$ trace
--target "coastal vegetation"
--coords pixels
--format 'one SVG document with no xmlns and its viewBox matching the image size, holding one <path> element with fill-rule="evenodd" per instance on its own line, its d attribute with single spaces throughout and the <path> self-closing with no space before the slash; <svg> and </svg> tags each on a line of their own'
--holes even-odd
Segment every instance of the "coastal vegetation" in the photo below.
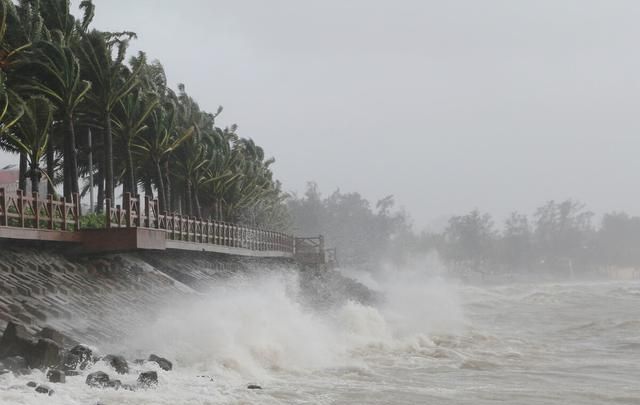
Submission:
<svg viewBox="0 0 640 405">
<path fill-rule="evenodd" d="M 370 202 L 358 193 L 336 191 L 327 196 L 322 196 L 317 184 L 310 182 L 303 196 L 292 196 L 288 201 L 295 231 L 305 235 L 324 234 L 328 246 L 337 246 L 340 265 L 373 268 L 386 261 L 402 264 L 413 258 L 434 252 L 447 270 L 459 274 L 510 274 L 533 275 L 545 274 L 567 276 L 589 273 L 608 268 L 640 268 L 640 218 L 621 212 L 611 212 L 598 217 L 583 204 L 574 200 L 550 201 L 537 208 L 531 215 L 515 212 L 504 218 L 502 224 L 490 214 L 476 209 L 466 214 L 452 216 L 439 228 L 421 232 L 414 229 L 411 219 L 404 211 L 394 209 L 393 196 L 388 196 L 375 203 Z"/>
<path fill-rule="evenodd" d="M 69 201 L 74 193 L 87 194 L 92 180 L 97 190 L 97 204 L 91 210 L 102 211 L 107 201 L 114 205 L 117 191 L 139 193 L 158 199 L 160 211 L 235 222 L 282 231 L 289 225 L 284 194 L 271 169 L 274 159 L 266 157 L 264 150 L 251 139 L 239 136 L 237 125 L 221 127 L 217 123 L 222 107 L 211 113 L 201 108 L 181 84 L 176 90 L 169 87 L 162 63 L 148 58 L 144 51 L 128 58 L 127 48 L 137 34 L 128 31 L 104 32 L 90 27 L 96 10 L 92 0 L 81 0 L 78 18 L 70 11 L 70 0 L 0 0 L 0 149 L 20 155 L 20 188 L 25 190 L 28 177 L 35 193 L 42 178 L 48 183 L 48 192 L 53 195 L 60 189 Z"/>
</svg>

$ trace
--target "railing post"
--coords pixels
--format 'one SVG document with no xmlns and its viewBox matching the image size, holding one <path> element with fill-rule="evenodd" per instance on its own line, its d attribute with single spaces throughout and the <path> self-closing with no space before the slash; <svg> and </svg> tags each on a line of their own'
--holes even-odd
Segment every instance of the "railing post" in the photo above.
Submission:
<svg viewBox="0 0 640 405">
<path fill-rule="evenodd" d="M 60 199 L 62 207 L 61 212 L 62 210 L 62 230 L 65 231 L 67 230 L 67 213 L 66 204 L 66 200 L 63 195 Z"/>
<path fill-rule="evenodd" d="M 176 217 L 175 212 L 176 211 L 172 212 L 172 222 L 171 231 L 172 239 L 175 240 L 175 233 Z"/>
<path fill-rule="evenodd" d="M 131 227 L 131 194 L 130 192 L 126 192 L 123 196 L 123 204 L 122 204 L 125 211 L 125 223 L 126 227 Z"/>
<path fill-rule="evenodd" d="M 19 219 L 19 223 L 21 228 L 24 228 L 24 224 L 25 222 L 24 218 L 23 201 L 23 194 L 22 196 L 23 191 L 21 190 L 17 190 L 17 204 L 16 204 L 18 212 Z"/>
<path fill-rule="evenodd" d="M 134 226 L 139 227 L 143 226 L 144 222 L 144 220 L 142 217 L 143 213 L 141 209 L 141 199 L 139 194 L 135 194 L 133 205 L 134 210 L 131 210 L 136 213 L 134 214 L 133 219 Z"/>
<path fill-rule="evenodd" d="M 6 199 L 5 190 L 4 188 L 0 188 L 0 226 L 7 226 L 7 212 Z"/>
<path fill-rule="evenodd" d="M 214 219 L 213 224 L 213 244 L 218 245 L 219 245 L 219 225 L 218 221 Z"/>
<path fill-rule="evenodd" d="M 154 228 L 159 230 L 160 226 L 160 216 L 158 200 L 156 199 L 153 200 L 153 205 L 154 209 L 153 211 L 155 218 L 155 224 Z"/>
<path fill-rule="evenodd" d="M 145 194 L 144 201 L 144 220 L 143 225 L 144 227 L 151 228 L 150 209 L 150 201 L 149 197 Z"/>
<path fill-rule="evenodd" d="M 49 214 L 48 223 L 48 229 L 53 230 L 55 225 L 55 220 L 54 222 L 55 216 L 55 208 L 54 204 L 53 195 L 49 194 L 47 197 L 47 210 Z"/>
<path fill-rule="evenodd" d="M 112 227 L 112 222 L 111 209 L 112 211 L 111 204 L 111 199 L 106 197 L 105 202 L 105 208 L 104 212 L 106 217 L 105 216 L 105 220 L 106 228 L 109 229 Z"/>
<path fill-rule="evenodd" d="M 79 231 L 80 229 L 80 220 L 81 222 L 80 213 L 81 213 L 80 206 L 80 199 L 78 193 L 73 193 L 72 196 L 74 205 L 75 227 L 75 231 Z"/>
<path fill-rule="evenodd" d="M 39 201 L 39 194 L 38 192 L 34 192 L 33 194 L 32 192 L 32 208 L 35 218 L 35 229 L 39 229 L 40 218 Z"/>
</svg>

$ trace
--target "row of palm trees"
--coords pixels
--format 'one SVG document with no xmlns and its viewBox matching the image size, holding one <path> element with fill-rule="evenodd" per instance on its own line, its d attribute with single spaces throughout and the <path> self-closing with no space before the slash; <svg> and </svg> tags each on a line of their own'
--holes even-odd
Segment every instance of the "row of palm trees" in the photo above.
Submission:
<svg viewBox="0 0 640 405">
<path fill-rule="evenodd" d="M 206 217 L 280 229 L 286 228 L 288 217 L 280 184 L 274 177 L 270 168 L 275 160 L 265 158 L 264 150 L 249 139 L 241 138 L 237 133 L 237 126 L 217 127 L 216 120 L 223 108 L 211 113 L 202 110 L 181 84 L 176 91 L 169 88 L 163 66 L 157 61 L 149 61 L 143 51 L 126 61 L 129 42 L 136 38 L 133 32 L 104 32 L 89 28 L 96 9 L 91 0 L 80 1 L 80 19 L 70 13 L 70 0 L 0 0 L 0 148 L 20 155 L 20 188 L 24 189 L 28 177 L 35 192 L 41 179 L 46 179 L 53 195 L 61 184 L 66 199 L 74 193 L 86 194 L 92 179 L 98 188 L 97 210 L 101 210 L 107 200 L 113 204 L 116 189 L 137 194 L 139 190 L 158 199 L 161 211 L 177 211 L 187 215 Z M 88 164 L 90 151 L 96 164 L 92 169 Z M 89 135 L 93 141 L 90 148 Z"/>
</svg>

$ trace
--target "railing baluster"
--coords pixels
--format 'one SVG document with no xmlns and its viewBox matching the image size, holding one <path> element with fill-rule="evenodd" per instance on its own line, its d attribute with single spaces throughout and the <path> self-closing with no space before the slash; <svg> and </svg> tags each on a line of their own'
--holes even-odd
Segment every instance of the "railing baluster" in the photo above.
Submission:
<svg viewBox="0 0 640 405">
<path fill-rule="evenodd" d="M 49 194 L 47 197 L 47 210 L 49 215 L 48 220 L 48 229 L 52 230 L 54 229 L 54 225 L 55 209 L 54 204 L 53 195 Z"/>
<path fill-rule="evenodd" d="M 62 208 L 62 230 L 65 231 L 67 230 L 67 213 L 66 204 L 66 200 L 63 195 L 60 199 L 61 204 Z"/>
<path fill-rule="evenodd" d="M 150 201 L 149 197 L 145 194 L 144 201 L 144 219 L 143 226 L 147 228 L 151 228 L 150 209 Z"/>
<path fill-rule="evenodd" d="M 80 204 L 80 199 L 78 193 L 73 193 L 72 196 L 74 205 L 73 209 L 74 209 L 75 228 L 76 232 L 80 230 L 80 216 L 81 211 Z"/>
<path fill-rule="evenodd" d="M 6 226 L 8 225 L 6 196 L 4 188 L 0 188 L 0 226 Z"/>
<path fill-rule="evenodd" d="M 32 192 L 32 208 L 35 218 L 35 228 L 39 230 L 40 224 L 39 226 L 40 220 L 39 199 L 39 194 L 38 192 L 34 192 L 33 194 Z"/>
</svg>

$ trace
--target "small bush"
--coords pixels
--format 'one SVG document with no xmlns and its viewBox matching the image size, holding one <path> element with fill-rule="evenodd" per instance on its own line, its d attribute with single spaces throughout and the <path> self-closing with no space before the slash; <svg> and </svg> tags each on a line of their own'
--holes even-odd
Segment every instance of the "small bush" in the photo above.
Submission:
<svg viewBox="0 0 640 405">
<path fill-rule="evenodd" d="M 92 214 L 83 215 L 81 218 L 81 229 L 100 229 L 105 228 L 106 220 L 104 213 L 90 213 Z"/>
</svg>

